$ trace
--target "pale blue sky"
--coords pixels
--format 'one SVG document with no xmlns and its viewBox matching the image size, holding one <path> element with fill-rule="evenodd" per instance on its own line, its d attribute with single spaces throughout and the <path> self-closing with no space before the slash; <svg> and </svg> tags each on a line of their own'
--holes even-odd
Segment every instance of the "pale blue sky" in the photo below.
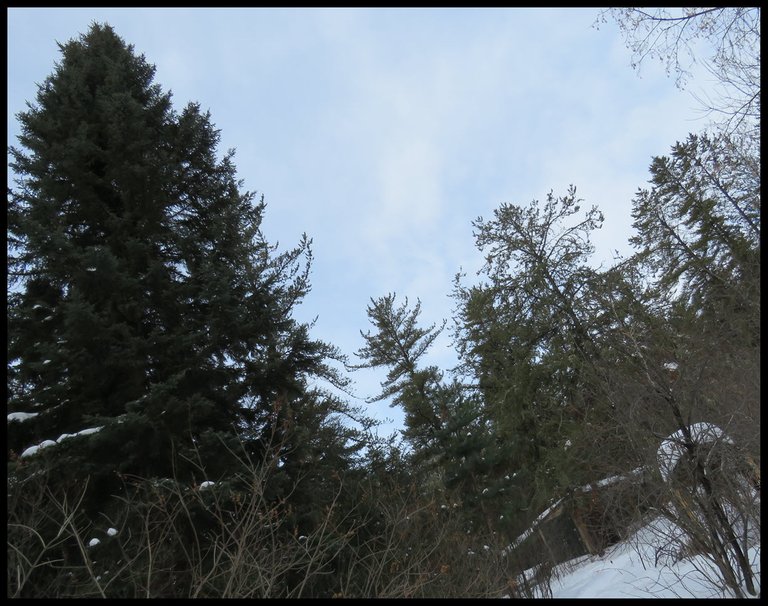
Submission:
<svg viewBox="0 0 768 606">
<path fill-rule="evenodd" d="M 105 22 L 157 68 L 156 82 L 173 93 L 176 108 L 194 100 L 210 111 L 222 138 L 221 149 L 236 148 L 235 162 L 246 189 L 264 194 L 268 206 L 264 228 L 267 239 L 292 247 L 305 231 L 314 241 L 313 289 L 296 315 L 304 321 L 319 316 L 313 335 L 335 344 L 350 356 L 363 345 L 359 330 L 369 330 L 365 310 L 370 298 L 393 292 L 421 302 L 425 324 L 451 317 L 454 302 L 449 297 L 453 277 L 462 267 L 470 278 L 483 262 L 474 245 L 471 222 L 479 216 L 489 217 L 502 201 L 525 204 L 552 191 L 561 196 L 572 183 L 587 204 L 597 204 L 605 214 L 604 228 L 593 237 L 597 259 L 610 260 L 613 250 L 628 252 L 632 194 L 647 183 L 649 161 L 706 124 L 690 93 L 678 90 L 658 64 L 644 64 L 640 77 L 630 66 L 630 56 L 614 23 L 593 28 L 596 9 L 8 9 L 8 144 L 15 144 L 18 127 L 15 118 L 59 59 L 57 44 L 85 32 L 92 21 Z M 446 368 L 456 363 L 447 330 L 432 352 L 430 362 Z M 358 395 L 363 398 L 375 394 L 382 373 L 356 373 Z M 376 417 L 390 416 L 398 427 L 403 415 L 383 404 L 370 409 Z"/>
</svg>

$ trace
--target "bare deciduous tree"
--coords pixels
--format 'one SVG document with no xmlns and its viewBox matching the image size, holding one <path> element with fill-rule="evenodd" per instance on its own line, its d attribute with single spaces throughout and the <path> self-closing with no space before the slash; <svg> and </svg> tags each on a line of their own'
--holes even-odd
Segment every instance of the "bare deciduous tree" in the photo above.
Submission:
<svg viewBox="0 0 768 606">
<path fill-rule="evenodd" d="M 702 63 L 718 84 L 715 98 L 698 98 L 705 110 L 719 115 L 719 121 L 727 134 L 743 130 L 755 134 L 759 131 L 760 117 L 760 7 L 725 7 L 703 8 L 694 7 L 674 9 L 609 8 L 601 11 L 595 25 L 606 23 L 608 16 L 616 21 L 632 54 L 631 64 L 637 70 L 648 59 L 657 59 L 664 64 L 668 74 L 673 75 L 678 86 L 685 87 L 692 77 L 692 66 L 698 62 Z"/>
</svg>

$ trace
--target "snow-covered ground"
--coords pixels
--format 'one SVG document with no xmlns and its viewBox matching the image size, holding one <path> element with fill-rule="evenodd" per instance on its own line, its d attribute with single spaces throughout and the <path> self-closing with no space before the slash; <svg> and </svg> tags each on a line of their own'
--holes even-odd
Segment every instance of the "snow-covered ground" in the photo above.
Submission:
<svg viewBox="0 0 768 606">
<path fill-rule="evenodd" d="M 683 533 L 669 521 L 658 518 L 641 529 L 627 541 L 617 544 L 606 550 L 602 556 L 584 556 L 558 565 L 553 571 L 550 589 L 552 598 L 720 598 L 735 597 L 732 592 L 724 587 L 714 563 L 700 555 L 681 558 L 677 556 L 684 542 Z M 666 479 L 671 476 L 684 453 L 685 435 L 680 430 L 663 441 L 658 452 L 658 464 L 662 477 Z M 732 440 L 718 427 L 707 423 L 698 423 L 687 428 L 690 439 L 697 445 L 722 443 L 733 444 Z M 753 584 L 760 596 L 760 542 L 759 523 L 749 528 L 748 556 L 755 576 Z M 511 547 L 515 546 L 524 540 L 548 514 L 547 509 Z M 734 530 L 744 540 L 746 529 L 736 513 Z M 621 477 L 603 479 L 598 485 L 608 485 Z M 759 491 L 753 493 L 754 503 L 759 507 Z M 750 596 L 742 580 L 741 590 L 744 596 Z M 525 577 L 532 579 L 534 570 L 528 570 Z M 643 469 L 636 469 L 631 474 L 641 473 Z M 540 592 L 541 597 L 551 597 Z M 580 490 L 591 489 L 588 485 Z"/>
<path fill-rule="evenodd" d="M 729 593 L 724 593 L 712 564 L 700 556 L 685 559 L 675 562 L 668 556 L 659 554 L 665 552 L 664 545 L 671 529 L 667 524 L 657 520 L 642 529 L 630 540 L 607 549 L 602 556 L 585 556 L 562 564 L 555 568 L 551 585 L 552 598 L 713 598 L 734 597 Z M 760 592 L 760 545 L 756 544 L 748 553 L 755 572 L 755 586 Z"/>
</svg>

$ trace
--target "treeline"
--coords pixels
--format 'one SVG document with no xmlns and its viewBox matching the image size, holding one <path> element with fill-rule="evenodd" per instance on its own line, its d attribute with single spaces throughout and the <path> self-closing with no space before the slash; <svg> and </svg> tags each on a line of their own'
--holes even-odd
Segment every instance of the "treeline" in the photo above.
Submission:
<svg viewBox="0 0 768 606">
<path fill-rule="evenodd" d="M 80 38 L 61 45 L 62 60 L 39 88 L 36 103 L 20 114 L 20 147 L 10 149 L 15 185 L 8 192 L 8 597 L 531 597 L 534 589 L 520 579 L 523 563 L 509 546 L 550 503 L 582 485 L 643 468 L 651 475 L 657 512 L 684 528 L 687 548 L 712 558 L 723 585 L 737 595 L 754 591 L 748 552 L 752 528 L 759 535 L 759 477 L 755 502 L 753 464 L 759 467 L 760 227 L 759 117 L 732 110 L 721 128 L 689 137 L 652 162 L 650 183 L 633 198 L 634 254 L 597 270 L 591 263 L 590 234 L 603 223 L 599 209 L 585 206 L 573 188 L 526 205 L 506 204 L 474 223 L 476 245 L 486 262 L 477 279 L 458 274 L 452 289 L 457 311 L 451 326 L 460 365 L 453 373 L 425 364 L 424 355 L 447 324 L 420 326 L 420 306 L 392 294 L 370 299 L 370 327 L 354 364 L 332 344 L 319 341 L 291 313 L 309 289 L 310 238 L 281 253 L 260 229 L 266 206 L 237 179 L 232 152 L 219 156 L 212 118 L 192 102 L 179 111 L 154 79 L 154 69 L 108 26 L 95 24 Z M 339 365 L 385 370 L 379 396 L 405 411 L 404 442 L 376 437 L 374 420 L 339 396 L 350 381 Z M 659 474 L 659 445 L 678 431 L 686 463 L 670 474 Z M 746 8 L 686 16 L 707 37 L 714 19 L 731 20 L 729 33 L 751 18 Z M 722 428 L 717 458 L 689 428 L 699 422 Z M 623 502 L 627 534 L 647 506 Z M 626 32 L 643 32 L 635 13 L 615 13 Z"/>
</svg>

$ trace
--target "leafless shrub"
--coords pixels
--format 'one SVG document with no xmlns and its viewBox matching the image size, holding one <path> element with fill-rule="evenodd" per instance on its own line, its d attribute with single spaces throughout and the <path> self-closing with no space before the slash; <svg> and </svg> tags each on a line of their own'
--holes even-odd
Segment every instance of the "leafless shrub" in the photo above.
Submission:
<svg viewBox="0 0 768 606">
<path fill-rule="evenodd" d="M 53 487 L 46 470 L 39 470 L 27 476 L 13 472 L 9 475 L 7 541 L 7 596 L 36 598 L 56 595 L 62 597 L 106 597 L 95 571 L 93 561 L 89 555 L 90 542 L 87 538 L 93 527 L 83 515 L 80 507 L 87 490 L 87 483 L 81 486 L 65 484 Z"/>
<path fill-rule="evenodd" d="M 416 483 L 407 486 L 336 476 L 334 496 L 324 505 L 320 520 L 309 533 L 300 534 L 290 525 L 291 493 L 270 499 L 266 488 L 279 463 L 269 448 L 261 460 L 253 461 L 239 451 L 240 468 L 225 481 L 187 485 L 175 479 L 123 477 L 124 489 L 103 518 L 103 524 L 86 519 L 78 505 L 87 487 L 52 490 L 56 483 L 42 472 L 9 490 L 8 597 L 203 598 L 398 597 L 494 597 L 523 594 L 525 589 L 515 586 L 501 538 L 466 533 L 460 514 L 426 495 Z"/>
</svg>

